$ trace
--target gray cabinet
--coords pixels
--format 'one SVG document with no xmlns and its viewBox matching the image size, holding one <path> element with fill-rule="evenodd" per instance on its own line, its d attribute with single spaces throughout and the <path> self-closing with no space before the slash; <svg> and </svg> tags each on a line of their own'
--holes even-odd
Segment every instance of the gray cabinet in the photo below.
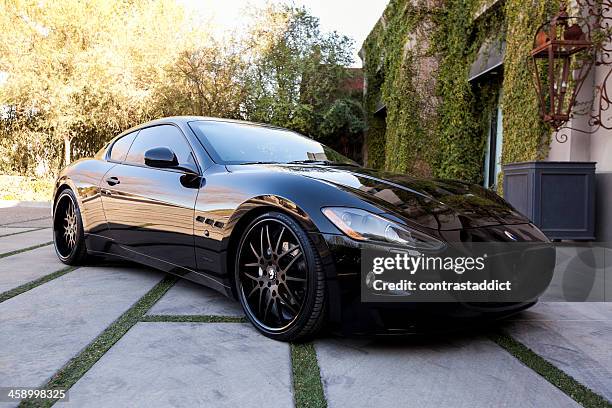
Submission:
<svg viewBox="0 0 612 408">
<path fill-rule="evenodd" d="M 560 240 L 595 240 L 595 162 L 528 162 L 514 163 L 503 166 L 504 176 L 503 186 L 505 199 L 519 211 L 525 215 L 551 239 Z"/>
</svg>

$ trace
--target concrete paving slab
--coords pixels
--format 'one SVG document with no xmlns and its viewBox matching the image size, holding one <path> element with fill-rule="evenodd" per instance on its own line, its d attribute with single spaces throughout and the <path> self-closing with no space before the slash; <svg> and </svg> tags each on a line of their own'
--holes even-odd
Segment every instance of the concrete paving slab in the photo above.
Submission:
<svg viewBox="0 0 612 408">
<path fill-rule="evenodd" d="M 47 246 L 0 259 L 0 293 L 7 291 L 22 285 L 64 268 L 68 266 L 59 261 L 55 253 L 53 245 Z"/>
<path fill-rule="evenodd" d="M 571 407 L 579 405 L 574 401 L 490 340 L 479 337 L 448 337 L 444 340 L 412 340 L 408 339 L 391 341 L 374 340 L 322 340 L 315 343 L 325 392 L 329 407 L 467 407 Z"/>
<path fill-rule="evenodd" d="M 612 303 L 542 303 L 519 315 L 503 327 L 508 333 L 578 381 L 612 402 Z"/>
<path fill-rule="evenodd" d="M 604 282 L 604 297 L 606 302 L 612 302 L 612 248 L 604 248 Z"/>
<path fill-rule="evenodd" d="M 19 205 L 12 205 L 7 207 L 0 207 L 0 226 L 10 225 L 13 226 L 23 226 L 19 224 L 30 220 L 44 218 L 51 218 L 51 210 L 50 206 L 40 207 L 35 207 L 29 206 L 23 207 Z"/>
<path fill-rule="evenodd" d="M 0 200 L 0 209 L 3 208 L 17 207 L 26 208 L 45 208 L 51 211 L 52 205 L 52 201 L 32 201 L 10 200 Z"/>
<path fill-rule="evenodd" d="M 3 237 L 0 237 L 0 255 L 6 253 L 52 241 L 53 240 L 52 229 L 48 228 L 45 229 L 37 230 L 21 234 Z"/>
<path fill-rule="evenodd" d="M 599 246 L 577 245 L 568 245 L 564 244 L 556 246 L 556 263 L 554 276 L 546 292 L 539 298 L 543 301 L 554 302 L 571 301 L 569 302 L 589 302 L 605 301 L 605 265 L 604 260 L 605 248 Z"/>
<path fill-rule="evenodd" d="M 241 306 L 237 300 L 230 299 L 218 292 L 211 289 L 185 280 L 181 280 L 170 289 L 151 309 L 147 314 L 168 315 L 204 315 L 225 316 L 240 317 L 244 316 Z"/>
<path fill-rule="evenodd" d="M 289 345 L 271 340 L 259 334 L 249 324 L 225 323 L 138 323 L 71 388 L 68 402 L 56 406 L 93 407 L 218 407 L 293 407 L 291 369 Z"/>
<path fill-rule="evenodd" d="M 14 227 L 0 227 L 0 237 L 4 237 L 2 236 L 17 234 L 29 231 L 31 231 L 36 228 L 28 227 L 30 228 Z"/>
<path fill-rule="evenodd" d="M 508 321 L 608 321 L 612 321 L 612 303 L 598 302 L 539 302 L 531 308 L 512 317 Z"/>
<path fill-rule="evenodd" d="M 73 272 L 44 284 L 0 304 L 0 386 L 38 387 L 44 384 L 50 377 L 163 278 L 163 274 L 147 269 L 96 267 L 79 268 Z"/>
<path fill-rule="evenodd" d="M 52 219 L 53 218 L 49 217 L 48 218 L 44 218 L 25 221 L 19 222 L 18 224 L 10 225 L 5 226 L 7 227 L 13 227 L 17 226 L 21 227 L 42 228 L 51 228 L 52 226 Z"/>
</svg>

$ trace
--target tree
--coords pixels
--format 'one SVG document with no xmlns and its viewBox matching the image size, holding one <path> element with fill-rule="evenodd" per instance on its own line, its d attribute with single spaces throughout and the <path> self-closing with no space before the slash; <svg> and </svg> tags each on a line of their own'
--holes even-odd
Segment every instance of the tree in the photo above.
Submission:
<svg viewBox="0 0 612 408">
<path fill-rule="evenodd" d="M 147 1 L 105 0 L 46 2 L 42 3 L 35 0 L 19 1 L 2 2 L 0 25 L 0 71 L 8 72 L 8 79 L 0 89 L 0 106 L 10 107 L 11 114 L 2 118 L 13 122 L 3 129 L 15 129 L 15 124 L 20 124 L 19 131 L 4 135 L 4 147 L 8 137 L 18 144 L 15 136 L 22 135 L 27 144 L 40 139 L 39 134 L 47 135 L 46 143 L 55 148 L 63 141 L 65 163 L 69 163 L 73 155 L 90 154 L 116 133 L 153 116 L 153 90 L 166 74 L 164 67 L 174 62 L 183 50 L 191 48 L 207 35 L 193 30 L 185 10 L 172 0 Z M 37 160 L 50 161 L 49 167 L 58 166 L 56 151 Z"/>
<path fill-rule="evenodd" d="M 318 20 L 304 9 L 290 6 L 269 6 L 257 11 L 257 17 L 245 38 L 227 37 L 219 41 L 201 27 L 209 27 L 193 20 L 179 0 L 66 0 L 59 2 L 41 2 L 37 0 L 6 0 L 0 3 L 0 158 L 0 171 L 26 174 L 34 169 L 52 173 L 75 158 L 91 155 L 114 136 L 132 126 L 156 117 L 179 115 L 201 115 L 252 120 L 280 125 L 311 135 L 332 145 L 346 145 L 347 137 L 358 134 L 364 126 L 359 104 L 342 85 L 350 74 L 346 68 L 351 62 L 351 40 L 336 33 L 320 33 Z"/>
<path fill-rule="evenodd" d="M 159 116 L 167 116 L 179 114 L 187 114 L 238 119 L 243 119 L 242 107 L 246 97 L 246 89 L 244 85 L 244 78 L 247 66 L 242 49 L 230 39 L 224 44 L 215 41 L 208 45 L 184 51 L 178 56 L 177 60 L 168 67 L 166 83 L 161 85 L 157 91 L 157 96 Z"/>
<path fill-rule="evenodd" d="M 359 102 L 343 87 L 351 73 L 347 68 L 352 62 L 351 49 L 354 43 L 350 39 L 335 32 L 324 33 L 320 31 L 318 18 L 312 16 L 306 9 L 285 5 L 268 5 L 253 26 L 250 37 L 251 41 L 252 60 L 247 82 L 249 90 L 245 104 L 245 112 L 251 120 L 269 123 L 289 128 L 328 142 L 337 140 L 341 135 L 360 134 L 365 126 Z"/>
</svg>

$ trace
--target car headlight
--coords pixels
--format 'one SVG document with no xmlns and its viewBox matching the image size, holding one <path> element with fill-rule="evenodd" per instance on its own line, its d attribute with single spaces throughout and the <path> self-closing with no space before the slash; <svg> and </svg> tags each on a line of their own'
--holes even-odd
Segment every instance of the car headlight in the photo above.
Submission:
<svg viewBox="0 0 612 408">
<path fill-rule="evenodd" d="M 325 216 L 337 227 L 348 236 L 359 241 L 370 241 L 386 243 L 390 243 L 419 250 L 428 250 L 432 251 L 444 249 L 445 244 L 437 239 L 421 232 L 409 228 L 375 214 L 360 209 L 339 207 L 326 207 L 321 210 Z"/>
</svg>

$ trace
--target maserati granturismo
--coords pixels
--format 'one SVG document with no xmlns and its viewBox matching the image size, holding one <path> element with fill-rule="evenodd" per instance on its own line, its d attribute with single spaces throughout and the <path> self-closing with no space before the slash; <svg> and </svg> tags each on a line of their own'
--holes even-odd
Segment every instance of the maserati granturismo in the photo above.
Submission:
<svg viewBox="0 0 612 408">
<path fill-rule="evenodd" d="M 325 327 L 356 333 L 383 333 L 410 332 L 476 320 L 503 317 L 531 306 L 535 300 L 500 304 L 381 302 L 364 302 L 361 298 L 361 254 L 364 247 L 409 248 L 440 243 L 526 241 L 548 241 L 536 227 L 493 192 L 476 185 L 456 181 L 423 179 L 364 168 L 323 144 L 289 130 L 271 126 L 238 121 L 199 117 L 174 117 L 152 121 L 127 130 L 106 144 L 94 157 L 75 161 L 61 171 L 56 181 L 53 210 L 55 251 L 61 261 L 72 266 L 103 256 L 113 256 L 140 263 L 204 285 L 239 300 L 249 321 L 265 336 L 288 342 L 310 338 Z"/>
</svg>

